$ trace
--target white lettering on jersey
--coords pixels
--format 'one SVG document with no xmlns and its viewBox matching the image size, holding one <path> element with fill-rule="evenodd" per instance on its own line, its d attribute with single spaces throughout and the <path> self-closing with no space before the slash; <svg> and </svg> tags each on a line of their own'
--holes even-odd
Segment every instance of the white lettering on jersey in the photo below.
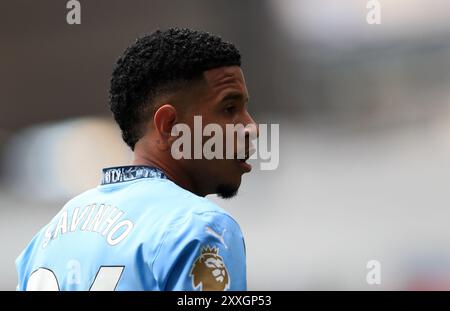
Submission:
<svg viewBox="0 0 450 311">
<path fill-rule="evenodd" d="M 125 239 L 130 234 L 135 224 L 129 220 L 120 218 L 125 214 L 120 209 L 103 204 L 94 204 L 86 205 L 82 210 L 78 207 L 71 211 L 65 210 L 51 223 L 47 227 L 44 234 L 44 241 L 41 243 L 43 248 L 47 247 L 50 242 L 68 233 L 79 231 L 101 233 L 101 236 L 105 237 L 107 243 L 112 246 L 116 245 Z"/>
<path fill-rule="evenodd" d="M 107 243 L 113 246 L 121 242 L 129 233 L 132 229 L 133 227 L 133 223 L 129 220 L 123 220 L 115 225 L 110 231 L 107 237 Z M 114 238 L 115 233 L 119 231 L 122 227 L 125 227 L 124 231 Z"/>
<path fill-rule="evenodd" d="M 58 236 L 59 232 L 64 235 L 67 231 L 67 220 L 68 214 L 67 216 L 67 211 L 64 211 L 61 215 L 59 219 L 59 221 L 54 232 L 53 239 L 56 239 Z"/>
</svg>

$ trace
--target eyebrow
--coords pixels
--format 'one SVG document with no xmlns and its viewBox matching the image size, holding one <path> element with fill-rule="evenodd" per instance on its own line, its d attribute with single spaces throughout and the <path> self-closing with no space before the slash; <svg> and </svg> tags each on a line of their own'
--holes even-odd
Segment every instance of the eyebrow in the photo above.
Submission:
<svg viewBox="0 0 450 311">
<path fill-rule="evenodd" d="M 249 98 L 240 93 L 232 93 L 228 94 L 222 98 L 221 102 L 228 101 L 244 101 L 246 104 L 249 100 Z"/>
</svg>

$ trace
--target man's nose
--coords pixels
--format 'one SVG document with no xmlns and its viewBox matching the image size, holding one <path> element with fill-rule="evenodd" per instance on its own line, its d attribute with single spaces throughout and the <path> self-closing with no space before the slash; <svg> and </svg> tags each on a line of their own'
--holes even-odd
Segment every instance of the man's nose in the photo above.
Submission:
<svg viewBox="0 0 450 311">
<path fill-rule="evenodd" d="M 250 140 L 255 139 L 259 137 L 259 129 L 257 124 L 248 112 L 247 111 L 246 116 L 247 114 L 245 122 L 246 134 L 250 139 Z"/>
</svg>

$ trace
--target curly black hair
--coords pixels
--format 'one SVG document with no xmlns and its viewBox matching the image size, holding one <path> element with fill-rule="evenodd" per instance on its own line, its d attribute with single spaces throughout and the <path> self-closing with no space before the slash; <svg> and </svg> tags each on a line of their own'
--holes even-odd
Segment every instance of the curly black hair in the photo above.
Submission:
<svg viewBox="0 0 450 311">
<path fill-rule="evenodd" d="M 149 111 L 155 96 L 175 91 L 184 83 L 201 78 L 204 71 L 224 66 L 241 65 L 241 57 L 239 52 L 233 44 L 224 41 L 219 37 L 210 33 L 183 28 L 171 28 L 164 31 L 159 30 L 139 38 L 130 46 L 124 52 L 115 65 L 112 75 L 109 93 L 110 108 L 122 132 L 123 141 L 133 150 L 136 143 L 142 136 L 143 124 L 150 116 Z"/>
</svg>

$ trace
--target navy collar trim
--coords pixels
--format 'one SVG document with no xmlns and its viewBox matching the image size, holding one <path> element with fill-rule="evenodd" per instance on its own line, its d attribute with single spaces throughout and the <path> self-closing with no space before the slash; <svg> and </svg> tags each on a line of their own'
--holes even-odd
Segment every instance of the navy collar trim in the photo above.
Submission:
<svg viewBox="0 0 450 311">
<path fill-rule="evenodd" d="M 129 166 L 124 166 L 105 168 L 103 168 L 101 185 L 115 184 L 116 183 L 125 182 L 145 178 L 153 178 L 168 179 L 166 175 L 159 169 L 155 167 L 147 166 L 140 166 L 133 165 Z"/>
</svg>

